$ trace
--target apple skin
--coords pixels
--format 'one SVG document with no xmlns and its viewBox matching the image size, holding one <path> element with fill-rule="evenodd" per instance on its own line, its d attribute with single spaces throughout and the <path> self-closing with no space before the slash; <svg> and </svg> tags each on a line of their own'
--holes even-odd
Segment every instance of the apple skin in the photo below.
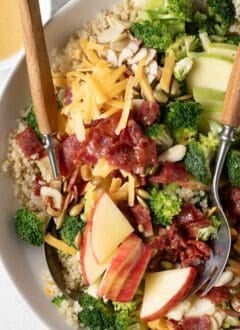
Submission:
<svg viewBox="0 0 240 330">
<path fill-rule="evenodd" d="M 122 288 L 124 287 L 125 283 L 129 277 L 130 276 L 131 277 L 132 272 L 135 266 L 138 261 L 140 256 L 141 256 L 143 247 L 133 255 L 131 257 L 122 269 L 120 274 L 118 274 L 117 278 L 116 278 L 107 294 L 106 293 L 105 298 L 109 299 L 115 302 Z"/>
<path fill-rule="evenodd" d="M 93 252 L 91 244 L 92 224 L 91 222 L 88 222 L 86 226 L 83 234 L 83 238 L 81 244 L 81 254 L 80 261 L 82 270 L 83 278 L 86 284 L 90 285 L 96 281 L 106 269 L 108 266 L 111 260 L 111 258 L 102 264 L 99 264 L 96 259 Z"/>
<path fill-rule="evenodd" d="M 152 254 L 152 248 L 148 245 L 144 245 L 142 249 L 141 253 L 131 273 L 127 279 L 125 284 L 116 299 L 116 301 L 121 302 L 128 302 L 132 301 L 133 298 L 144 275 L 149 262 Z"/>
<path fill-rule="evenodd" d="M 169 297 L 169 299 L 163 306 L 158 309 L 156 307 L 156 310 L 151 312 L 151 314 L 145 315 L 143 315 L 143 313 L 144 299 L 142 309 L 140 315 L 141 320 L 146 321 L 151 321 L 164 316 L 184 298 L 192 287 L 196 277 L 197 273 L 196 269 L 193 267 L 188 267 L 188 272 L 183 284 L 182 285 L 174 295 Z M 163 292 L 154 292 L 155 296 L 162 297 L 165 293 Z M 174 269 L 169 271 L 163 271 L 166 272 L 171 272 L 178 271 L 178 269 Z M 178 275 L 176 276 L 176 283 L 179 279 Z M 166 288 L 169 284 L 166 280 Z M 146 285 L 145 287 L 145 291 L 144 296 L 146 292 Z M 162 273 L 164 272 L 160 272 L 158 273 Z"/>
<path fill-rule="evenodd" d="M 142 241 L 139 237 L 134 234 L 132 234 L 126 238 L 124 242 L 119 246 L 114 256 L 101 281 L 97 294 L 98 297 L 103 297 L 108 298 L 108 293 L 111 289 L 112 285 L 121 277 L 121 274 L 125 267 L 132 262 L 134 265 L 134 260 L 139 254 L 142 248 Z M 118 288 L 115 289 L 118 290 Z"/>
</svg>

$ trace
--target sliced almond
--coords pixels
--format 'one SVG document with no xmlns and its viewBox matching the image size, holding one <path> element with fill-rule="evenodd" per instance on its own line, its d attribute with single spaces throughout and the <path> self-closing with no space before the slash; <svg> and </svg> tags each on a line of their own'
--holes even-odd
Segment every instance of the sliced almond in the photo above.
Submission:
<svg viewBox="0 0 240 330">
<path fill-rule="evenodd" d="M 129 39 L 128 38 L 124 38 L 126 39 L 116 40 L 115 41 L 110 43 L 110 49 L 114 50 L 112 51 L 120 52 L 125 48 L 126 48 L 129 42 Z"/>
<path fill-rule="evenodd" d="M 41 186 L 40 193 L 41 197 L 51 197 L 53 201 L 53 204 L 54 208 L 59 209 L 61 209 L 63 201 L 63 197 L 62 195 L 57 189 L 45 186 L 43 186 L 42 188 Z"/>
<path fill-rule="evenodd" d="M 113 65 L 111 66 L 117 67 L 118 65 L 118 61 L 117 54 L 111 49 L 109 49 L 107 53 L 107 61 L 111 64 Z"/>
<path fill-rule="evenodd" d="M 98 42 L 101 43 L 106 44 L 104 43 L 109 43 L 117 39 L 121 33 L 125 30 L 125 28 L 124 26 L 116 25 L 112 25 L 107 29 L 101 32 L 98 36 Z"/>
<path fill-rule="evenodd" d="M 145 58 L 147 56 L 147 52 L 148 53 L 146 48 L 141 48 L 129 61 L 128 59 L 128 63 L 131 64 L 137 63 L 141 60 Z"/>
<path fill-rule="evenodd" d="M 62 181 L 60 180 L 52 180 L 50 183 L 50 187 L 51 187 L 60 191 L 61 191 L 62 185 Z"/>
<path fill-rule="evenodd" d="M 155 80 L 156 76 L 150 73 L 148 74 L 147 75 L 147 79 L 149 83 L 149 84 L 153 84 L 151 83 Z"/>
<path fill-rule="evenodd" d="M 168 161 L 172 162 L 176 162 L 181 161 L 184 157 L 186 153 L 186 146 L 184 145 L 178 144 L 180 145 L 176 145 L 168 149 L 159 156 L 158 160 L 161 162 Z"/>
<path fill-rule="evenodd" d="M 145 60 L 145 64 L 147 65 L 156 57 L 157 51 L 154 49 L 148 49 L 147 55 Z"/>
<path fill-rule="evenodd" d="M 123 21 L 118 18 L 118 17 L 111 15 L 113 16 L 109 16 L 108 15 L 107 20 L 110 26 L 114 26 L 118 25 L 118 26 L 123 28 L 125 29 L 129 29 L 131 25 L 131 23 L 129 22 Z"/>
<path fill-rule="evenodd" d="M 155 76 L 159 75 L 158 74 L 158 66 L 157 61 L 153 60 L 148 64 L 147 68 L 148 66 L 149 73 Z"/>
<path fill-rule="evenodd" d="M 141 41 L 137 39 L 132 39 L 127 46 L 127 48 L 131 50 L 134 54 L 138 51 L 141 44 Z"/>
<path fill-rule="evenodd" d="M 118 61 L 118 66 L 121 66 L 123 62 L 124 62 L 133 56 L 133 52 L 129 49 L 125 48 L 126 49 L 123 49 L 119 56 Z"/>
</svg>

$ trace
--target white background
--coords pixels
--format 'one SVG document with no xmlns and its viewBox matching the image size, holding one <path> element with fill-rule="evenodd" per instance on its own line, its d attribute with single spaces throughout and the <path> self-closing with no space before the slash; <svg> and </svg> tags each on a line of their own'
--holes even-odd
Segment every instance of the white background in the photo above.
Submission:
<svg viewBox="0 0 240 330">
<path fill-rule="evenodd" d="M 29 307 L 22 301 L 12 284 L 8 279 L 2 265 L 0 260 L 0 330 L 48 330 L 38 319 L 33 313 Z M 69 0 L 52 0 L 53 13 Z M 0 90 L 2 82 L 5 78 L 5 74 L 0 73 Z M 58 330 L 56 329 L 50 329 L 53 330 Z"/>
</svg>

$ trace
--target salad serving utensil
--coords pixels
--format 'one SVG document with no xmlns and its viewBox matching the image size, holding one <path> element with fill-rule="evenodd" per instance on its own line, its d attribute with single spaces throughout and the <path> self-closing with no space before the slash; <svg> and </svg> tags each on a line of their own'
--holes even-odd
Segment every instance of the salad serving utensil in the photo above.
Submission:
<svg viewBox="0 0 240 330">
<path fill-rule="evenodd" d="M 43 136 L 43 144 L 48 154 L 53 175 L 56 179 L 59 175 L 59 168 L 58 159 L 56 153 L 54 136 L 57 129 L 57 105 L 51 73 L 44 34 L 42 24 L 39 4 L 39 0 L 19 0 L 20 13 L 21 15 L 23 32 L 23 36 L 30 87 L 34 108 L 40 132 Z"/>
<path fill-rule="evenodd" d="M 220 277 L 226 266 L 230 252 L 231 246 L 231 236 L 229 224 L 225 214 L 222 208 L 218 190 L 220 178 L 227 153 L 233 140 L 234 131 L 240 124 L 240 48 L 239 46 L 236 55 L 225 96 L 221 121 L 223 125 L 223 128 L 220 134 L 220 144 L 217 155 L 211 188 L 211 196 L 212 202 L 217 208 L 216 216 L 221 220 L 221 224 L 217 238 L 212 241 L 212 250 L 213 252 L 210 257 L 206 262 L 204 271 L 199 277 L 191 293 L 194 294 L 206 284 L 201 294 L 203 296 L 208 293 L 211 288 L 213 287 Z"/>
</svg>

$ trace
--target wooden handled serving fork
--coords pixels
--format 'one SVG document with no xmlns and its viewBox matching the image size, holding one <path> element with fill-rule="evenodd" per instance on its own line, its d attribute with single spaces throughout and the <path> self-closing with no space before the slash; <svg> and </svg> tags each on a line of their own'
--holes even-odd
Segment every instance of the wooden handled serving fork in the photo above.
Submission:
<svg viewBox="0 0 240 330">
<path fill-rule="evenodd" d="M 229 257 L 231 246 L 231 235 L 228 222 L 222 208 L 218 192 L 219 182 L 226 156 L 233 140 L 234 131 L 240 124 L 240 46 L 237 51 L 230 78 L 228 84 L 227 91 L 225 96 L 224 105 L 221 121 L 223 125 L 223 129 L 220 135 L 220 144 L 216 160 L 211 189 L 211 196 L 212 202 L 217 208 L 217 212 L 216 214 L 221 221 L 221 226 L 219 230 L 217 238 L 212 241 L 212 253 L 209 260 L 206 261 L 204 272 L 199 277 L 191 293 L 191 294 L 195 293 L 205 285 L 201 295 L 205 295 L 214 285 L 217 282 L 225 268 Z"/>
</svg>

